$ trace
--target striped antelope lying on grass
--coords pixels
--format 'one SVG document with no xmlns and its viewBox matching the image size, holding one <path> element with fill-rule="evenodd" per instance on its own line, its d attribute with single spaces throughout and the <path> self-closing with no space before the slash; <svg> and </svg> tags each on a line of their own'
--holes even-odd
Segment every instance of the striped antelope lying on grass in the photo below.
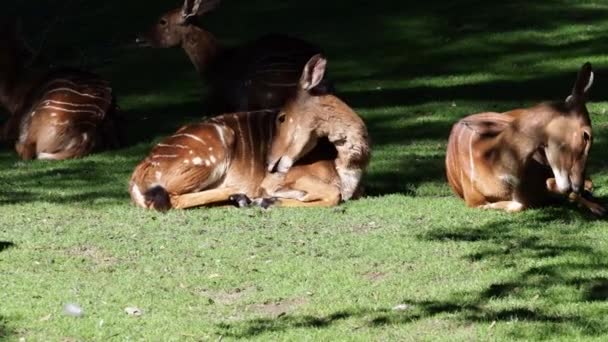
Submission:
<svg viewBox="0 0 608 342">
<path fill-rule="evenodd" d="M 586 162 L 592 143 L 592 126 L 586 104 L 588 92 L 593 82 L 593 72 L 590 64 L 586 63 L 581 69 L 571 94 L 564 102 L 542 103 L 530 108 L 513 110 L 505 113 L 482 113 L 465 117 L 453 126 L 449 139 L 446 157 L 447 178 L 452 189 L 471 207 L 504 210 L 510 212 L 520 211 L 530 207 L 550 204 L 558 198 L 557 194 L 567 195 L 571 201 L 576 201 L 598 215 L 605 215 L 605 208 L 588 198 L 592 185 L 591 181 L 585 181 Z"/>
<path fill-rule="evenodd" d="M 215 97 L 222 99 L 228 111 L 242 111 L 275 108 L 281 108 L 287 98 L 295 90 L 303 66 L 311 56 L 320 53 L 319 48 L 300 39 L 279 35 L 268 35 L 250 43 L 239 47 L 223 49 L 212 34 L 201 27 L 198 22 L 202 16 L 213 10 L 221 2 L 217 0 L 185 0 L 183 6 L 163 14 L 151 28 L 137 38 L 137 43 L 143 46 L 151 46 L 161 48 L 182 47 L 201 76 L 207 79 L 211 84 Z"/>
<path fill-rule="evenodd" d="M 132 176 L 129 189 L 133 202 L 141 207 L 163 210 L 171 208 L 185 208 L 226 202 L 233 196 L 260 199 L 264 197 L 277 197 L 283 206 L 335 206 L 342 200 L 349 200 L 360 184 L 361 177 L 369 158 L 367 131 L 363 122 L 348 106 L 332 95 L 315 95 L 312 91 L 322 79 L 326 64 L 325 59 L 317 55 L 306 64 L 299 83 L 300 87 L 288 105 L 279 113 L 269 110 L 222 115 L 199 123 L 186 126 L 154 147 L 149 156 L 137 166 Z M 282 128 L 296 122 L 300 124 L 297 139 L 282 142 L 287 131 Z M 278 151 L 284 148 L 293 153 L 281 156 L 281 162 L 266 164 L 270 150 Z M 298 116 L 306 116 L 312 119 L 306 121 L 296 121 Z M 352 151 L 345 156 L 346 146 Z M 288 147 L 292 144 L 296 146 L 293 150 Z"/>
<path fill-rule="evenodd" d="M 15 148 L 21 159 L 48 159 L 59 160 L 84 156 L 103 144 L 114 147 L 119 143 L 114 120 L 115 106 L 111 88 L 108 83 L 96 75 L 86 72 L 68 69 L 48 70 L 37 70 L 27 67 L 26 63 L 31 57 L 31 53 L 26 47 L 21 37 L 16 23 L 8 23 L 0 27 L 0 70 L 0 104 L 10 112 L 11 116 L 2 128 L 1 139 L 10 143 L 15 143 Z"/>
</svg>

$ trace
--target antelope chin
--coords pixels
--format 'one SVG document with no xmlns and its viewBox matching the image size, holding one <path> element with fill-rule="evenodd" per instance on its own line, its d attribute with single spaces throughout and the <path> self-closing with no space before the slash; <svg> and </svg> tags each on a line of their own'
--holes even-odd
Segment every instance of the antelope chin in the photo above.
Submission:
<svg viewBox="0 0 608 342">
<path fill-rule="evenodd" d="M 135 40 L 135 43 L 137 47 L 145 48 L 150 47 L 152 47 L 152 44 L 146 39 L 141 37 L 137 37 Z"/>
</svg>

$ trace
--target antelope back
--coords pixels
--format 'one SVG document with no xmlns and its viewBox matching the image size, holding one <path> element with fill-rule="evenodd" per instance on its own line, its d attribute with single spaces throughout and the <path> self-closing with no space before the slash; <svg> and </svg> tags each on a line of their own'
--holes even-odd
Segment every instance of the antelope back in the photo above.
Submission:
<svg viewBox="0 0 608 342">
<path fill-rule="evenodd" d="M 146 199 L 146 192 L 159 186 L 171 196 L 184 194 L 219 187 L 234 187 L 240 189 L 241 193 L 254 197 L 260 196 L 260 184 L 265 175 L 265 158 L 268 146 L 272 138 L 273 120 L 276 113 L 270 111 L 227 114 L 196 124 L 186 126 L 154 147 L 149 156 L 138 165 L 131 178 L 130 192 L 133 200 L 138 206 L 155 208 L 154 202 Z"/>
<path fill-rule="evenodd" d="M 461 120 L 453 126 L 448 142 L 446 157 L 446 170 L 448 181 L 455 193 L 464 198 L 464 191 L 465 187 L 470 187 L 475 180 L 481 182 L 479 171 L 479 167 L 489 168 L 491 169 L 497 160 L 490 155 L 485 155 L 486 149 L 492 148 L 496 137 L 500 134 L 515 120 L 513 116 L 505 115 L 497 113 L 482 113 L 469 116 Z M 488 158 L 479 158 L 484 155 Z M 479 164 L 484 162 L 484 166 Z"/>
<path fill-rule="evenodd" d="M 296 93 L 301 72 L 308 60 L 314 55 L 320 53 L 319 48 L 303 40 L 283 35 L 272 34 L 263 37 L 246 45 L 225 51 L 216 62 L 210 72 L 210 77 L 213 82 L 226 89 L 226 101 L 238 110 L 253 110 L 269 108 L 280 108 Z M 320 92 L 329 93 L 331 87 L 324 81 L 318 88 Z"/>
<path fill-rule="evenodd" d="M 114 119 L 115 106 L 111 88 L 106 81 L 93 74 L 74 70 L 60 70 L 51 73 L 33 92 L 26 104 L 26 110 L 19 114 L 20 119 L 18 132 L 17 149 L 23 159 L 29 159 L 36 156 L 42 159 L 63 159 L 83 156 L 89 153 L 105 139 L 108 144 L 118 132 L 104 132 L 104 126 Z"/>
</svg>

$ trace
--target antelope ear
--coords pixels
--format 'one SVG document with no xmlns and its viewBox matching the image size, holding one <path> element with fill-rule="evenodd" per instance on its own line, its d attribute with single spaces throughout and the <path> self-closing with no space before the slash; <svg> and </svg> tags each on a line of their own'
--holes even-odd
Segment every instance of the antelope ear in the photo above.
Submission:
<svg viewBox="0 0 608 342">
<path fill-rule="evenodd" d="M 317 54 L 312 57 L 307 63 L 304 68 L 300 81 L 300 87 L 305 90 L 309 91 L 318 85 L 322 80 L 324 76 L 326 68 L 327 61 L 321 54 Z"/>
<path fill-rule="evenodd" d="M 575 102 L 585 102 L 587 98 L 588 93 L 590 89 L 593 84 L 594 79 L 594 75 L 591 63 L 587 62 L 582 66 L 575 83 L 571 94 L 566 100 L 566 104 L 571 104 Z"/>
<path fill-rule="evenodd" d="M 193 17 L 201 16 L 215 9 L 219 4 L 222 0 L 185 0 L 182 6 L 180 24 L 184 25 Z"/>
</svg>

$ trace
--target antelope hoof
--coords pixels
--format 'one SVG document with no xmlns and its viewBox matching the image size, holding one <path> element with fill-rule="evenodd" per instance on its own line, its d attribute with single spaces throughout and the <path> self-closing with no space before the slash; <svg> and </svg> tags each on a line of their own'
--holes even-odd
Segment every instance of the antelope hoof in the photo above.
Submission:
<svg viewBox="0 0 608 342">
<path fill-rule="evenodd" d="M 586 206 L 591 212 L 592 214 L 596 216 L 601 217 L 605 216 L 607 212 L 607 210 L 603 205 L 596 203 L 592 202 L 588 202 Z"/>
<path fill-rule="evenodd" d="M 235 205 L 236 207 L 241 208 L 249 207 L 250 206 L 252 202 L 250 198 L 244 194 L 235 194 L 230 196 L 229 197 L 229 201 Z"/>
<path fill-rule="evenodd" d="M 255 204 L 264 209 L 268 209 L 277 202 L 280 200 L 276 197 L 270 197 L 268 198 L 262 198 L 255 201 Z"/>
</svg>

